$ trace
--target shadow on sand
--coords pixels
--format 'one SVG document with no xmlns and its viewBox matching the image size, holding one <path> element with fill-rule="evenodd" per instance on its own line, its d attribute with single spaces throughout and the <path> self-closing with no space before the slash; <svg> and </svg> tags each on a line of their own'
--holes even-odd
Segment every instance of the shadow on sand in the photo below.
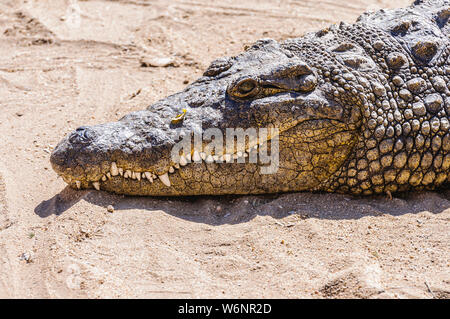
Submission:
<svg viewBox="0 0 450 319">
<path fill-rule="evenodd" d="M 347 195 L 323 193 L 295 193 L 263 195 L 229 196 L 166 197 L 140 197 L 122 196 L 89 190 L 79 191 L 67 187 L 51 199 L 41 202 L 34 210 L 37 215 L 44 218 L 54 214 L 59 215 L 63 213 L 81 200 L 87 201 L 91 204 L 105 208 L 112 203 L 116 211 L 135 209 L 147 211 L 159 210 L 176 217 L 195 222 L 213 225 L 245 223 L 257 216 L 271 216 L 278 219 L 294 214 L 298 214 L 305 218 L 314 218 L 335 220 L 344 219 L 357 219 L 369 216 L 378 216 L 386 214 L 397 216 L 405 214 L 413 214 L 426 211 L 436 214 L 450 208 L 450 190 L 403 193 L 395 194 L 392 201 L 385 196 L 358 197 Z"/>
</svg>

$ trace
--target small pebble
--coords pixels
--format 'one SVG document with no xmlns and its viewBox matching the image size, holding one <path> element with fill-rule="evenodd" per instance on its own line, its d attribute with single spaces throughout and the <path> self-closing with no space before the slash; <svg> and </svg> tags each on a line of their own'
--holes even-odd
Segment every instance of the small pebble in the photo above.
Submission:
<svg viewBox="0 0 450 319">
<path fill-rule="evenodd" d="M 156 58 L 148 57 L 142 57 L 140 63 L 141 61 L 141 67 L 161 67 L 176 66 L 175 60 L 173 58 L 169 57 Z"/>
<path fill-rule="evenodd" d="M 32 262 L 32 258 L 30 253 L 26 252 L 24 253 L 22 253 L 21 257 L 20 255 L 20 260 L 24 260 L 28 263 Z"/>
<path fill-rule="evenodd" d="M 114 207 L 112 205 L 108 205 L 107 207 L 107 211 L 111 213 L 115 212 L 114 211 Z"/>
</svg>

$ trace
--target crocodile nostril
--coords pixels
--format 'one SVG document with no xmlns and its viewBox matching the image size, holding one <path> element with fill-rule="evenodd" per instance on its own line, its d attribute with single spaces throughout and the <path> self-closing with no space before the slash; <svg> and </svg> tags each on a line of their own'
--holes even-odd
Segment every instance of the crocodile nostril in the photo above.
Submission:
<svg viewBox="0 0 450 319">
<path fill-rule="evenodd" d="M 82 126 L 78 128 L 71 134 L 70 139 L 69 137 L 71 143 L 75 143 L 86 142 L 90 141 L 93 137 L 93 133 L 91 129 L 85 126 Z"/>
</svg>

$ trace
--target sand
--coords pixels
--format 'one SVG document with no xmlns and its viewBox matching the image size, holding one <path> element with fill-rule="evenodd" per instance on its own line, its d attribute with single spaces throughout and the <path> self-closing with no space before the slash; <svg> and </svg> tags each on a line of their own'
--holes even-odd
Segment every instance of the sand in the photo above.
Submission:
<svg viewBox="0 0 450 319">
<path fill-rule="evenodd" d="M 298 36 L 342 20 L 351 23 L 364 10 L 405 5 L 410 1 L 327 1 L 244 1 L 233 0 L 207 1 L 121 0 L 117 1 L 1 0 L 0 8 L 0 297 L 7 298 L 143 298 L 253 298 L 450 298 L 449 250 L 450 218 L 450 191 L 395 194 L 392 200 L 384 196 L 361 198 L 343 195 L 298 193 L 263 196 L 202 197 L 190 198 L 143 198 L 119 196 L 97 191 L 73 191 L 50 169 L 49 153 L 63 136 L 79 126 L 114 121 L 131 111 L 143 109 L 153 102 L 179 90 L 200 76 L 212 60 L 221 56 L 238 54 L 244 46 L 260 38 L 269 37 L 279 40 Z M 154 61 L 171 61 L 167 67 L 141 67 L 142 58 Z M 108 205 L 114 206 L 114 213 L 107 212 Z"/>
</svg>

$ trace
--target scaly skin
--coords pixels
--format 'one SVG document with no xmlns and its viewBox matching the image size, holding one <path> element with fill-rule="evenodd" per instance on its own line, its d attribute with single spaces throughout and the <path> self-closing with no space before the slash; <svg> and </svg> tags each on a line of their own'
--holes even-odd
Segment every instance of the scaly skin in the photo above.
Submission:
<svg viewBox="0 0 450 319">
<path fill-rule="evenodd" d="M 122 194 L 149 195 L 253 194 L 292 191 L 322 191 L 361 194 L 384 193 L 424 189 L 447 188 L 450 183 L 450 64 L 449 60 L 450 8 L 448 1 L 434 1 L 418 1 L 408 8 L 364 14 L 352 25 L 342 24 L 280 43 L 268 39 L 259 41 L 239 56 L 215 60 L 202 77 L 180 92 L 149 106 L 147 110 L 131 113 L 117 122 L 78 129 L 66 137 L 52 153 L 51 162 L 54 169 L 73 188 L 95 188 Z M 182 159 L 172 159 L 171 150 L 181 139 L 179 132 L 190 137 L 192 133 L 204 133 L 209 128 L 218 128 L 226 136 L 226 128 L 255 128 L 274 127 L 279 128 L 279 169 L 273 174 L 261 174 L 262 163 L 236 162 L 220 163 L 220 157 L 239 157 L 238 147 L 248 151 L 254 145 L 249 141 L 240 144 L 227 153 L 219 153 L 198 163 L 186 163 L 191 158 L 198 159 L 199 153 L 185 153 Z M 273 150 L 276 135 L 266 142 L 258 141 Z M 197 143 L 194 150 L 203 152 L 208 142 L 203 141 L 203 148 Z M 177 115 L 183 114 L 183 108 L 186 112 L 183 119 L 176 121 Z"/>
</svg>

